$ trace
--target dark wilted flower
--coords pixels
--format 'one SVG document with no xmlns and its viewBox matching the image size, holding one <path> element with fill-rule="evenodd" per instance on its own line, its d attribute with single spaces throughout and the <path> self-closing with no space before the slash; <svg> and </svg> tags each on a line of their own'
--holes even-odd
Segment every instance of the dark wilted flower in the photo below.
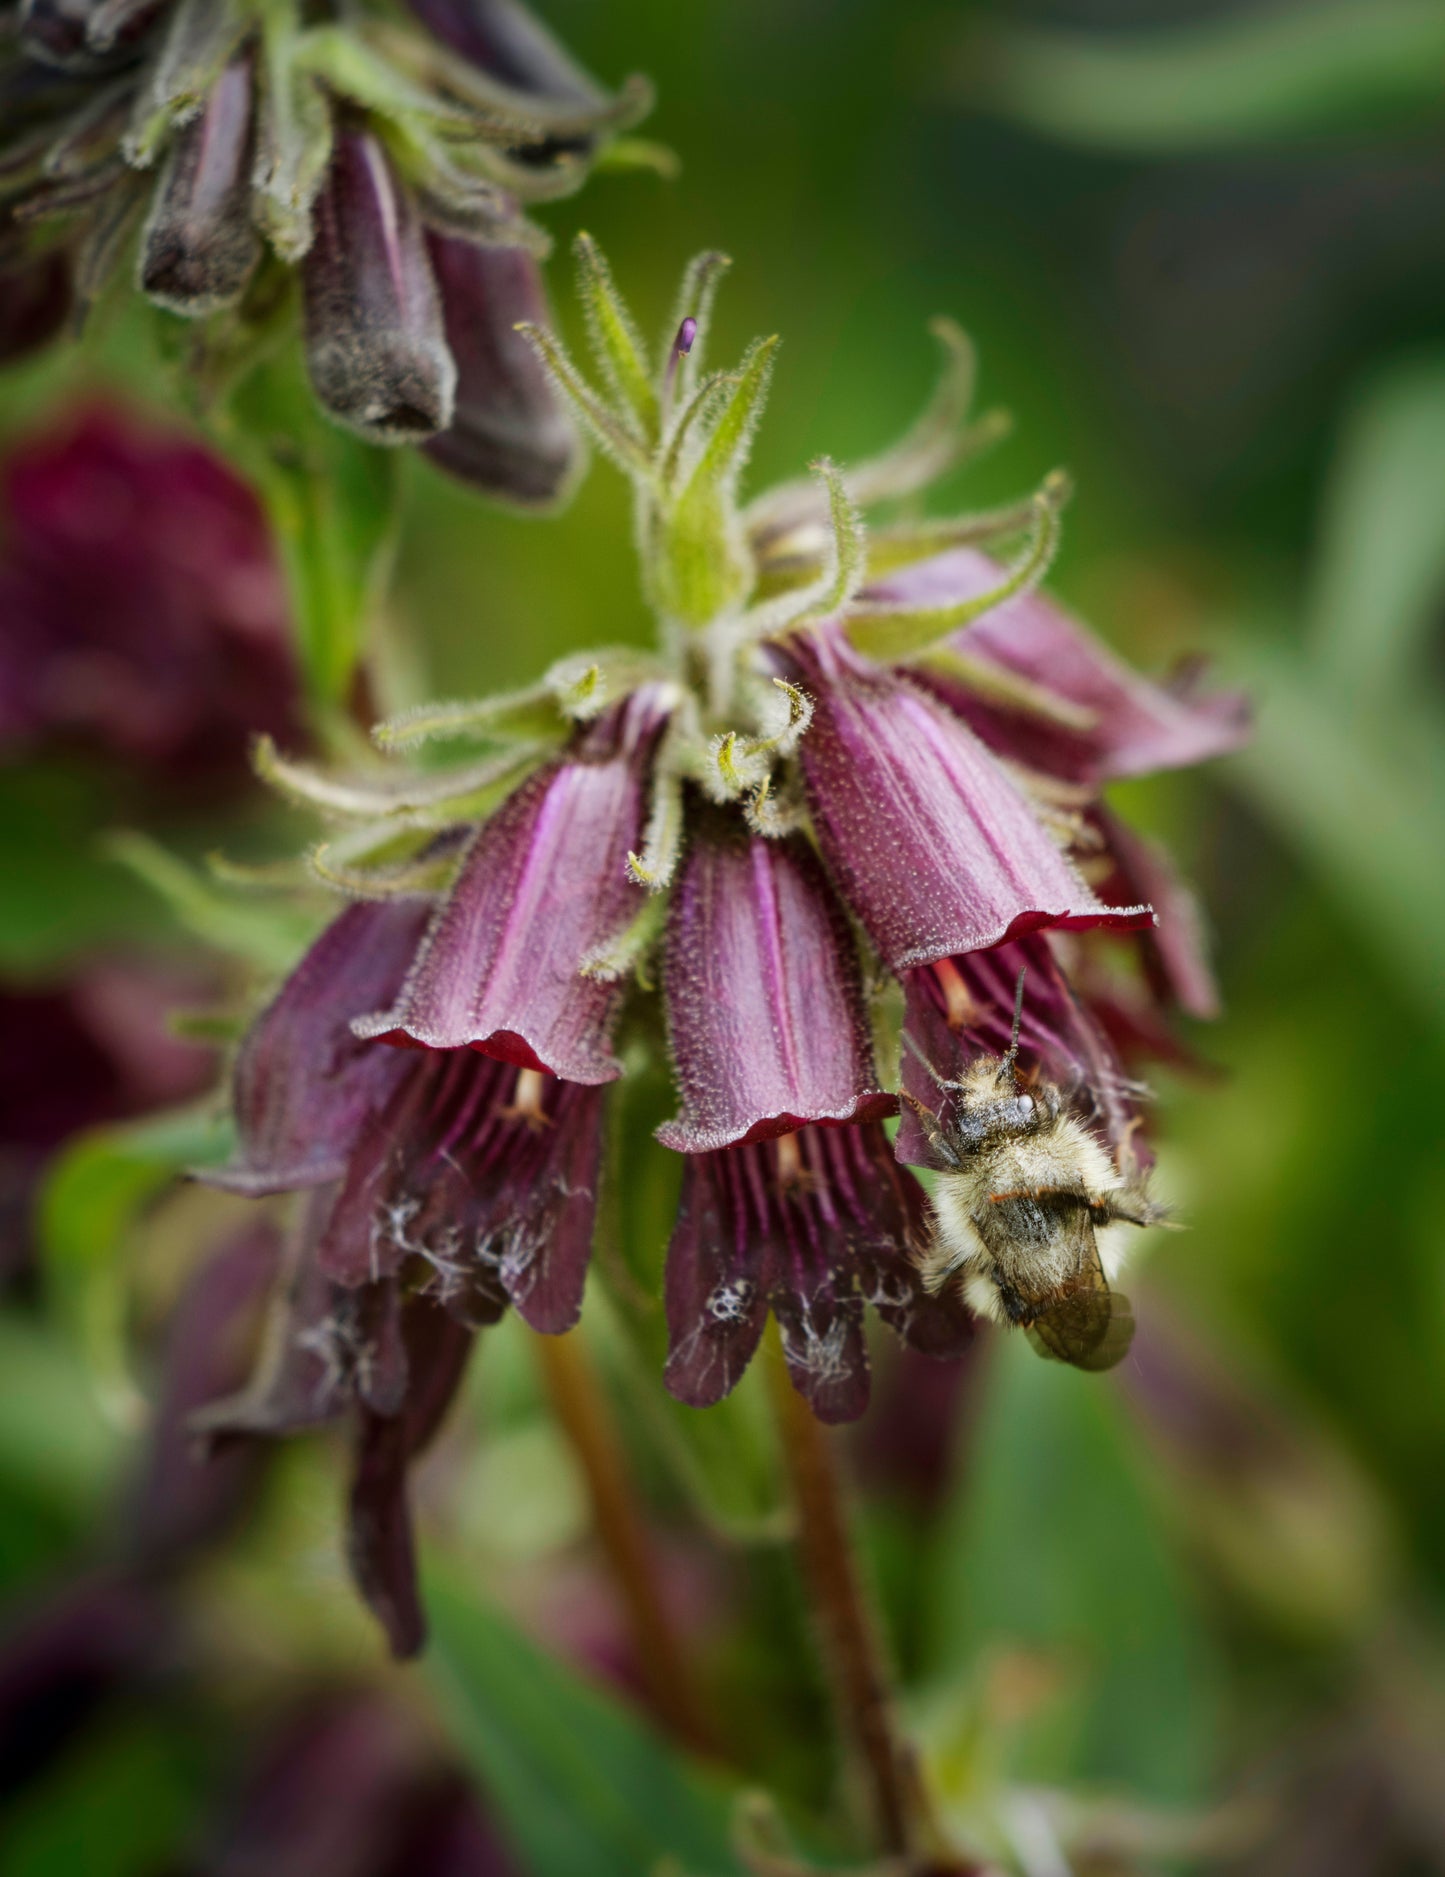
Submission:
<svg viewBox="0 0 1445 1877">
<path fill-rule="evenodd" d="M 460 0 L 416 6 L 412 23 L 371 0 L 337 23 L 289 2 L 212 7 L 199 0 L 34 0 L 21 8 L 0 59 L 0 358 L 21 356 L 59 328 L 73 294 L 82 316 L 134 246 L 140 290 L 172 313 L 210 322 L 231 357 L 272 318 L 285 269 L 300 270 L 306 355 L 316 396 L 329 415 L 375 442 L 398 445 L 458 434 L 434 453 L 443 467 L 495 495 L 530 505 L 555 499 L 575 458 L 573 435 L 531 353 L 510 336 L 513 323 L 545 313 L 538 259 L 548 244 L 523 207 L 579 188 L 603 142 L 646 112 L 650 93 L 638 79 L 608 97 L 513 0 Z"/>
<path fill-rule="evenodd" d="M 403 1703 L 371 1691 L 318 1689 L 273 1722 L 224 1815 L 207 1835 L 212 1841 L 193 1866 L 199 1877 L 251 1877 L 263 1870 L 271 1877 L 393 1877 L 413 1871 L 420 1877 L 515 1877 L 516 1866 L 501 1844 L 467 1778 L 439 1756 L 424 1722 Z"/>
<path fill-rule="evenodd" d="M 181 999 L 204 996 L 210 987 L 203 981 L 117 957 L 87 961 L 58 984 L 0 985 L 0 1056 L 7 1068 L 0 1090 L 0 1288 L 25 1278 L 33 1269 L 32 1201 L 45 1163 L 71 1136 L 86 1128 L 129 1117 L 201 1094 L 215 1073 L 211 1054 L 168 1033 L 165 1017 Z"/>
<path fill-rule="evenodd" d="M 213 454 L 195 442 L 103 408 L 91 408 L 15 451 L 3 469 L 5 540 L 0 556 L 0 747 L 9 755 L 58 736 L 99 747 L 144 770 L 234 784 L 248 775 L 247 744 L 258 729 L 289 737 L 300 733 L 299 687 L 289 643 L 284 585 L 257 498 Z"/>
<path fill-rule="evenodd" d="M 867 1404 L 866 1304 L 918 1351 L 957 1356 L 976 1330 L 959 1288 L 931 1291 L 919 1268 L 931 1232 L 924 1190 L 904 1161 L 927 1159 L 915 1107 L 889 1139 L 899 1027 L 887 980 L 902 984 L 903 1092 L 925 1102 L 932 1081 L 1007 1050 L 1019 970 L 1029 970 L 1016 1059 L 1024 1076 L 1046 1076 L 1120 1174 L 1144 1166 L 1135 1086 L 1069 966 L 1143 941 L 1155 915 L 1130 883 L 1161 878 L 1099 808 L 1102 778 L 1231 748 L 1243 731 L 1238 700 L 1184 697 L 1137 678 L 1032 590 L 1048 564 L 1063 490 L 1056 478 L 1019 509 L 943 523 L 898 522 L 865 536 L 857 505 L 911 495 L 995 427 L 964 431 L 971 360 L 961 335 L 943 328 L 951 366 L 935 403 L 901 447 L 846 474 L 830 466 L 739 511 L 734 493 L 767 384 L 773 342 L 755 345 L 736 372 L 703 374 L 701 357 L 721 256 L 705 255 L 688 271 L 669 341 L 650 367 L 600 256 L 585 236 L 578 246 L 604 395 L 538 327 L 528 336 L 586 424 L 635 479 L 648 590 L 663 626 L 656 655 L 617 650 L 565 660 L 532 692 L 412 712 L 377 732 L 383 746 L 469 734 L 492 747 L 472 766 L 395 780 L 327 777 L 264 750 L 262 768 L 289 796 L 360 823 L 315 856 L 318 872 L 375 902 L 344 912 L 261 1021 L 241 1057 L 236 1093 L 245 1182 L 259 1115 L 275 1116 L 286 1160 L 340 1184 L 317 1191 L 293 1297 L 289 1352 L 238 1423 L 276 1427 L 352 1400 L 393 1484 L 415 1446 L 405 1401 L 429 1377 L 402 1356 L 401 1322 L 485 1324 L 510 1303 L 544 1332 L 569 1328 L 579 1307 L 603 1160 L 604 1089 L 646 1048 L 669 1048 L 681 1105 L 658 1139 L 687 1163 L 666 1271 L 667 1383 L 687 1403 L 713 1403 L 735 1386 L 773 1315 L 791 1378 L 824 1420 L 853 1419 Z M 1068 651 L 1061 688 L 995 643 L 975 657 L 973 634 L 1026 596 L 1036 636 Z M 390 1587 L 370 1594 L 401 1609 L 409 1541 L 393 1527 Z M 974 549 L 1023 537 L 1017 558 L 995 566 Z M 345 1064 L 322 1097 L 307 1092 L 325 1063 Z M 357 942 L 372 922 L 390 934 L 383 948 Z"/>
</svg>

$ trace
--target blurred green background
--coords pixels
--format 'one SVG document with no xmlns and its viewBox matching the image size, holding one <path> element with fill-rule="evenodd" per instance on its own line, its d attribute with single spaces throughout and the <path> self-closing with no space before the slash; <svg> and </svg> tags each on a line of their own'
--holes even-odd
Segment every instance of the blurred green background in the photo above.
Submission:
<svg viewBox="0 0 1445 1877">
<path fill-rule="evenodd" d="M 648 327 L 661 320 L 687 254 L 716 244 L 736 260 L 719 306 L 719 352 L 775 330 L 785 339 L 750 486 L 791 474 L 820 450 L 847 461 L 891 438 L 923 400 L 935 365 L 926 319 L 952 313 L 979 344 L 984 402 L 1015 413 L 1013 438 L 944 494 L 971 507 L 1014 496 L 1058 463 L 1077 479 L 1053 586 L 1114 644 L 1152 671 L 1197 648 L 1258 699 L 1255 747 L 1208 773 L 1129 787 L 1127 812 L 1169 840 L 1211 912 L 1226 1016 L 1194 1039 L 1207 1072 L 1157 1075 L 1161 1183 L 1190 1229 L 1156 1243 L 1135 1306 L 1212 1353 L 1211 1390 L 1231 1403 L 1230 1438 L 1180 1429 L 1141 1386 L 1052 1371 L 1011 1347 L 972 1381 L 947 1484 L 909 1499 L 861 1460 L 865 1530 L 918 1726 L 956 1811 L 1019 1870 L 1211 1867 L 1350 1873 L 1445 1869 L 1445 1724 L 1438 1676 L 1445 1597 L 1445 1172 L 1439 1091 L 1445 1056 L 1445 35 L 1440 8 L 1386 0 L 1266 7 L 1137 0 L 973 7 L 916 0 L 735 0 L 691 6 L 548 0 L 549 23 L 607 81 L 643 68 L 661 95 L 649 132 L 679 151 L 680 177 L 606 176 L 549 215 L 554 308 L 575 337 L 566 240 L 589 227 Z M 521 1581 L 590 1557 L 580 1492 L 514 1325 L 476 1365 L 476 1422 L 440 1493 L 438 1650 L 405 1686 L 482 1778 L 514 1844 L 539 1872 L 643 1869 L 663 1849 L 698 1871 L 727 1869 L 712 1788 L 686 1791 L 692 1837 L 632 1841 L 617 1820 L 671 1777 L 574 1665 L 533 1711 L 528 1647 L 495 1606 L 545 1638 L 550 1617 Z M 0 1873 L 184 1869 L 265 1709 L 254 1686 L 300 1660 L 349 1677 L 379 1674 L 373 1637 L 340 1603 L 331 1472 L 321 1447 L 284 1456 L 267 1516 L 200 1591 L 237 1624 L 212 1671 L 105 1718 L 0 1821 Z M 621 478 L 599 463 L 562 519 L 538 523 L 489 510 L 412 460 L 384 656 L 401 693 L 455 695 L 523 684 L 564 651 L 647 635 Z M 0 1587 L 18 1598 L 93 1545 L 129 1438 L 85 1372 L 119 1307 L 103 1279 L 110 1185 L 93 1167 L 71 1183 L 73 1264 L 0 1322 Z M 686 1618 L 736 1766 L 817 1816 L 833 1804 L 820 1708 L 786 1561 L 765 1544 L 734 1554 L 705 1531 L 629 1392 L 617 1398 L 667 1540 L 702 1581 Z M 112 811 L 86 777 L 36 769 L 0 773 L 0 954 L 14 977 L 52 973 L 102 939 L 175 947 L 180 928 L 94 845 Z M 16 373 L 0 391 L 7 436 L 96 382 L 156 401 L 146 319 L 112 310 L 89 350 Z M 1028 1849 L 1036 1784 L 1112 1798 L 1115 1836 L 1059 1865 Z M 259 807 L 227 833 L 273 853 L 309 831 Z M 181 805 L 147 823 L 168 844 L 197 855 L 216 831 Z M 1258 1794 L 1276 1804 L 1283 1836 L 1250 1819 Z M 929 1438 L 927 1397 L 899 1439 Z"/>
</svg>

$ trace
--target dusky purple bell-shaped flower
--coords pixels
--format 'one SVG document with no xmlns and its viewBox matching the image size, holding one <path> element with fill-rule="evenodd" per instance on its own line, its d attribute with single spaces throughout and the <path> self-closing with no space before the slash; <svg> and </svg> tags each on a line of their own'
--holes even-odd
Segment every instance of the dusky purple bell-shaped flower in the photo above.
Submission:
<svg viewBox="0 0 1445 1877">
<path fill-rule="evenodd" d="M 234 303 L 244 291 L 262 256 L 262 241 L 250 215 L 251 176 L 255 154 L 252 57 L 247 52 L 229 62 L 204 100 L 199 114 L 178 132 L 154 196 L 142 238 L 139 279 L 145 292 L 160 304 L 189 317 L 199 317 Z"/>
<path fill-rule="evenodd" d="M 961 720 L 904 675 L 877 666 L 853 650 L 840 632 L 825 630 L 795 634 L 782 650 L 788 672 L 813 698 L 813 720 L 798 752 L 802 779 L 819 844 L 841 889 L 889 968 L 896 972 L 998 944 L 1040 927 L 1130 926 L 1149 923 L 1149 907 L 1112 908 L 1099 901 L 1055 843 L 1020 789 Z"/>
<path fill-rule="evenodd" d="M 956 1355 L 971 1342 L 977 1325 L 961 1299 L 927 1294 L 915 1263 L 927 1239 L 925 1202 L 916 1178 L 898 1163 L 880 1123 L 841 1127 L 810 1126 L 774 1139 L 689 1156 L 665 1273 L 669 1347 L 665 1378 L 672 1394 L 699 1408 L 722 1399 L 736 1385 L 757 1347 L 770 1310 L 778 1321 L 789 1376 L 822 1421 L 856 1420 L 867 1404 L 870 1383 L 863 1306 L 870 1302 L 905 1340 L 933 1355 Z"/>
<path fill-rule="evenodd" d="M 589 962 L 619 937 L 643 905 L 645 894 L 627 875 L 626 855 L 641 846 L 648 812 L 647 778 L 650 760 L 666 721 L 669 695 L 660 687 L 645 687 L 578 735 L 564 756 L 534 773 L 482 826 L 421 944 L 400 996 L 389 1010 L 357 1019 L 356 1034 L 436 1048 L 473 1047 L 521 1067 L 591 1084 L 613 1080 L 621 1072 L 609 1044 L 624 987 L 600 975 L 585 977 Z"/>
<path fill-rule="evenodd" d="M 446 342 L 440 296 L 428 260 L 423 226 L 374 133 L 348 128 L 340 129 L 324 184 L 315 204 L 315 237 L 301 267 L 307 364 L 316 396 L 333 417 L 380 442 L 421 441 L 448 427 L 452 416 L 457 371 Z"/>
<path fill-rule="evenodd" d="M 147 781 L 184 781 L 219 792 L 251 778 L 247 746 L 258 730 L 292 741 L 301 735 L 300 682 L 291 647 L 282 571 L 255 495 L 217 456 L 194 441 L 107 406 L 86 406 L 13 450 L 0 476 L 4 542 L 0 549 L 0 746 L 8 753 L 63 742 L 101 751 Z"/>
<path fill-rule="evenodd" d="M 432 1295 L 464 1321 L 493 1322 L 509 1301 L 532 1327 L 550 1334 L 569 1329 L 579 1316 L 593 1233 L 602 1149 L 602 1107 L 599 1089 L 514 1067 L 467 1050 L 438 1051 L 410 1061 L 389 1102 L 372 1114 L 352 1153 L 343 1186 L 319 1245 L 318 1266 L 334 1281 L 354 1286 L 393 1276 L 413 1261 Z"/>
<path fill-rule="evenodd" d="M 326 929 L 246 1035 L 235 1065 L 232 1090 L 239 1152 L 230 1166 L 206 1173 L 210 1183 L 253 1196 L 311 1187 L 341 1178 L 363 1126 L 405 1074 L 406 1062 L 392 1053 L 370 1050 L 352 1034 L 349 1024 L 353 1010 L 391 995 L 402 980 L 430 912 L 425 901 L 409 900 L 356 903 Z"/>
<path fill-rule="evenodd" d="M 664 975 L 670 1046 L 684 1113 L 658 1131 L 664 1146 L 693 1155 L 787 1134 L 812 1122 L 851 1123 L 879 1118 L 896 1110 L 896 1098 L 878 1086 L 856 948 L 845 917 L 814 854 L 800 837 L 769 841 L 721 817 L 699 831 L 681 872 L 667 928 Z"/>
<path fill-rule="evenodd" d="M 577 463 L 577 436 L 531 347 L 516 329 L 520 322 L 550 323 L 541 271 L 537 258 L 525 248 L 479 245 L 432 232 L 427 237 L 428 256 L 441 297 L 446 343 L 457 369 L 451 425 L 424 445 L 426 455 L 443 470 L 496 498 L 528 507 L 549 504 L 564 490 Z"/>
<path fill-rule="evenodd" d="M 354 1426 L 356 1451 L 349 1505 L 347 1553 L 354 1578 L 399 1657 L 416 1653 L 424 1639 L 407 1500 L 407 1470 L 439 1425 L 461 1381 L 473 1339 L 472 1328 L 420 1291 L 404 1294 L 395 1277 L 353 1288 L 331 1283 L 320 1268 L 316 1248 L 331 1219 L 335 1186 L 316 1188 L 306 1203 L 272 1312 L 257 1368 L 244 1388 L 200 1409 L 189 1418 L 192 1432 L 223 1453 L 237 1440 L 283 1435 L 347 1418 Z"/>
<path fill-rule="evenodd" d="M 342 915 L 394 919 L 407 962 L 365 1000 L 349 969 L 333 973 L 338 997 L 285 989 L 318 1014 L 306 1053 L 324 1061 L 321 1028 L 346 1025 L 345 1084 L 314 1105 L 321 1187 L 292 1292 L 290 1354 L 232 1423 L 275 1428 L 298 1415 L 298 1391 L 329 1413 L 350 1402 L 365 1432 L 358 1531 L 376 1533 L 358 1575 L 404 1647 L 417 1633 L 401 1504 L 413 1425 L 435 1418 L 419 1395 L 422 1334 L 469 1334 L 513 1303 L 536 1329 L 564 1331 L 576 1320 L 605 1162 L 605 1088 L 641 1057 L 668 1049 L 680 1104 L 657 1138 L 683 1157 L 682 1197 L 666 1260 L 667 1387 L 701 1407 L 737 1385 L 772 1314 L 791 1379 L 825 1421 L 856 1418 L 868 1401 L 867 1307 L 922 1353 L 956 1356 L 976 1335 L 973 1308 L 957 1284 L 930 1291 L 923 1268 L 934 1221 L 915 1174 L 917 1112 L 889 1139 L 895 1045 L 903 1092 L 925 1102 L 933 1083 L 1008 1049 L 1019 971 L 1028 967 L 1017 1060 L 1021 1075 L 1046 1077 L 1104 1165 L 1144 1180 L 1138 1101 L 1089 970 L 1109 946 L 1125 962 L 1153 929 L 1145 863 L 1100 806 L 1106 778 L 1232 746 L 1240 731 L 1238 701 L 1187 700 L 1135 676 L 1042 600 L 1012 641 L 975 641 L 1005 605 L 1022 604 L 1046 568 L 1061 494 L 1053 478 L 1018 512 L 939 523 L 902 520 L 866 536 L 859 507 L 913 494 L 955 457 L 962 400 L 955 382 L 900 448 L 846 473 L 830 465 L 741 511 L 735 490 L 768 381 L 773 342 L 755 344 L 736 372 L 702 375 L 710 305 L 723 258 L 704 254 L 690 268 L 666 340 L 648 360 L 595 243 L 577 243 L 603 390 L 590 385 L 550 333 L 529 329 L 536 356 L 637 486 L 646 593 L 659 616 L 658 646 L 566 659 L 534 688 L 502 699 L 424 707 L 378 729 L 383 748 L 435 736 L 479 736 L 488 754 L 468 767 L 381 786 L 364 774 L 341 784 L 283 763 L 293 795 L 356 814 L 378 860 L 337 877 L 395 910 Z M 1027 535 L 1024 552 L 981 589 L 980 559 L 949 536 L 973 543 Z M 277 1093 L 293 1163 L 306 1114 Z M 1043 735 L 1062 728 L 1093 741 L 1054 752 Z M 956 377 L 965 342 L 946 332 Z"/>
</svg>

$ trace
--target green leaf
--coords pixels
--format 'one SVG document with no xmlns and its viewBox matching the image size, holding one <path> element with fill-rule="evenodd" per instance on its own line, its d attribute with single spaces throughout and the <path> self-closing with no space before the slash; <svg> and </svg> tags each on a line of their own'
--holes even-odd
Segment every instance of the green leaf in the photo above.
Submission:
<svg viewBox="0 0 1445 1877">
<path fill-rule="evenodd" d="M 1338 695 L 1298 658 L 1255 642 L 1236 642 L 1229 659 L 1230 674 L 1242 677 L 1258 701 L 1259 725 L 1254 739 L 1230 759 L 1227 770 L 1304 858 L 1391 980 L 1438 1031 L 1445 1034 L 1445 975 L 1440 968 L 1440 933 L 1445 930 L 1445 771 L 1439 715 L 1426 704 L 1400 703 L 1377 732 L 1362 720 L 1350 693 Z"/>
<path fill-rule="evenodd" d="M 650 486 L 654 474 L 651 458 L 640 437 L 584 377 L 560 341 L 545 329 L 530 322 L 519 322 L 517 330 L 524 335 L 555 385 L 601 448 L 639 485 Z"/>
<path fill-rule="evenodd" d="M 163 44 L 125 140 L 126 158 L 139 167 L 149 166 L 172 127 L 194 116 L 246 33 L 247 22 L 237 0 L 180 0 L 170 19 Z"/>
<path fill-rule="evenodd" d="M 629 410 L 643 438 L 656 441 L 659 423 L 659 405 L 656 391 L 644 360 L 642 343 L 632 316 L 617 287 L 605 258 L 591 236 L 581 231 L 575 239 L 574 250 L 578 268 L 578 283 L 594 357 L 620 403 Z"/>
<path fill-rule="evenodd" d="M 6 1812 L 0 1859 L 0 1877 L 151 1877 L 154 1872 L 179 1867 L 200 1824 L 201 1797 L 194 1741 L 178 1723 L 167 1726 L 135 1709 L 118 1713 L 87 1734 L 42 1777 L 21 1791 Z"/>
<path fill-rule="evenodd" d="M 1240 11 L 1224 19 L 1127 38 L 1041 30 L 994 33 L 970 47 L 961 85 L 978 104 L 1070 142 L 1121 151 L 1187 151 L 1375 128 L 1396 133 L 1445 115 L 1445 13 L 1436 0 L 1315 0 L 1311 5 Z"/>
<path fill-rule="evenodd" d="M 133 1124 L 95 1129 L 77 1136 L 50 1165 L 40 1195 L 37 1223 L 47 1285 L 61 1318 L 84 1354 L 96 1394 L 109 1413 L 126 1425 L 143 1407 L 130 1378 L 125 1335 L 126 1251 L 130 1236 L 146 1209 L 174 1179 L 194 1166 L 221 1164 L 233 1145 L 230 1119 L 210 1104 L 165 1112 Z"/>
<path fill-rule="evenodd" d="M 279 542 L 288 578 L 298 650 L 309 694 L 317 708 L 335 710 L 345 703 L 364 646 L 371 615 L 388 576 L 396 543 L 399 453 L 373 446 L 322 418 L 309 392 L 297 346 L 262 362 L 241 384 L 224 422 L 223 438 L 258 484 Z"/>
<path fill-rule="evenodd" d="M 1438 606 L 1445 589 L 1445 360 L 1434 359 L 1391 368 L 1366 389 L 1345 425 L 1326 501 L 1320 553 L 1313 573 L 1310 624 L 1314 645 L 1329 682 L 1356 707 L 1365 702 L 1384 706 L 1410 690 L 1414 668 L 1438 617 Z"/>
<path fill-rule="evenodd" d="M 0 1476 L 70 1513 L 94 1513 L 96 1502 L 111 1488 L 124 1440 L 115 1422 L 102 1413 L 91 1382 L 72 1340 L 56 1334 L 16 1311 L 0 1313 L 0 1372 L 5 1376 L 6 1410 L 0 1417 Z"/>
<path fill-rule="evenodd" d="M 29 763 L 0 770 L 0 967 L 13 974 L 60 970 L 76 955 L 95 947 L 152 938 L 164 919 L 142 887 L 124 878 L 96 851 L 96 837 L 114 798 L 113 783 L 86 769 L 53 763 Z"/>
<path fill-rule="evenodd" d="M 312 208 L 332 154 L 333 120 L 330 103 L 313 77 L 298 68 L 299 37 L 296 13 L 284 0 L 264 0 L 257 157 L 254 173 L 256 219 L 280 257 L 293 265 L 305 255 L 313 239 Z"/>
<path fill-rule="evenodd" d="M 1124 1412 L 1109 1383 L 1037 1358 L 1020 1335 L 1001 1337 L 968 1463 L 939 1527 L 924 1579 L 932 1665 L 940 1675 L 962 1679 L 1011 1654 L 1043 1664 L 1032 1685 L 1052 1688 L 1023 1725 L 1013 1777 L 1046 1782 L 1094 1781 L 1122 1785 L 1149 1800 L 1183 1802 L 1201 1799 L 1210 1790 L 1221 1720 L 1219 1671 L 1184 1571 L 1144 1486 Z"/>
<path fill-rule="evenodd" d="M 736 490 L 766 398 L 778 339 L 770 336 L 752 345 L 733 379 L 679 496 L 659 515 L 650 549 L 653 558 L 651 576 L 656 601 L 663 614 L 694 627 L 703 626 L 746 599 L 754 571 L 736 508 Z"/>
<path fill-rule="evenodd" d="M 1033 499 L 1033 526 L 1028 544 L 997 585 L 988 591 L 949 605 L 917 607 L 860 604 L 849 614 L 845 628 L 849 641 L 864 655 L 889 664 L 926 653 L 942 639 L 968 625 L 1011 598 L 1032 591 L 1046 575 L 1058 548 L 1060 511 L 1071 490 L 1067 480 L 1056 472 Z"/>
<path fill-rule="evenodd" d="M 149 837 L 136 831 L 107 836 L 104 845 L 110 856 L 158 893 L 182 928 L 214 949 L 244 959 L 273 975 L 289 969 L 319 929 L 325 915 L 313 909 L 301 909 L 292 900 L 261 900 L 228 893 Z"/>
<path fill-rule="evenodd" d="M 489 1802 L 534 1877 L 646 1877 L 665 1859 L 676 1860 L 698 1877 L 737 1871 L 729 1845 L 730 1794 L 725 1784 L 664 1742 L 615 1698 L 586 1684 L 564 1665 L 541 1651 L 481 1598 L 468 1578 L 434 1560 L 424 1577 L 432 1640 L 426 1660 L 458 1749 L 481 1780 Z"/>
</svg>

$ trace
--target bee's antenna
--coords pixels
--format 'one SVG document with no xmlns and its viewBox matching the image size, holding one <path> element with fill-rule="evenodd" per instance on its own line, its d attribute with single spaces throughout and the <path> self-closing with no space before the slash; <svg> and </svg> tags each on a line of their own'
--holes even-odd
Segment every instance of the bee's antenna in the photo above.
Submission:
<svg viewBox="0 0 1445 1877">
<path fill-rule="evenodd" d="M 1005 1066 L 1012 1068 L 1018 1053 L 1027 966 L 1020 969 L 1017 981 L 1014 1011 L 1009 1048 L 1003 1060 Z"/>
<path fill-rule="evenodd" d="M 912 1034 L 905 1030 L 901 1036 L 902 1044 L 910 1050 L 917 1060 L 925 1069 L 936 1085 L 943 1087 L 949 1086 L 935 1067 L 928 1059 Z"/>
</svg>

